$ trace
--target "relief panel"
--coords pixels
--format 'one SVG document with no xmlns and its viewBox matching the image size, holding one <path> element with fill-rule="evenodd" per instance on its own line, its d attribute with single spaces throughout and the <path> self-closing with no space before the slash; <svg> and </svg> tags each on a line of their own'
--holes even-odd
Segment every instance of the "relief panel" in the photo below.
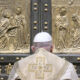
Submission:
<svg viewBox="0 0 80 80">
<path fill-rule="evenodd" d="M 30 0 L 0 0 L 0 53 L 25 53 L 29 52 L 29 48 L 30 42 L 29 43 L 30 39 L 29 41 L 30 37 L 30 30 L 29 32 L 30 24 L 29 26 L 30 18 Z"/>
<path fill-rule="evenodd" d="M 80 52 L 80 7 L 79 3 L 80 5 L 80 0 L 52 0 L 52 31 L 53 39 L 54 49 L 55 47 L 54 52 L 60 53 L 58 52 L 62 52 L 62 53 L 64 52 L 67 53 L 65 52 L 74 53 L 76 52 L 76 53 Z"/>
</svg>

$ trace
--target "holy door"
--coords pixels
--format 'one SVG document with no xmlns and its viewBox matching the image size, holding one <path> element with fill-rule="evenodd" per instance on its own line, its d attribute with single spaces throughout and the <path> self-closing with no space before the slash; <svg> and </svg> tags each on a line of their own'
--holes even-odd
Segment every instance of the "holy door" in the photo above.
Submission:
<svg viewBox="0 0 80 80">
<path fill-rule="evenodd" d="M 33 37 L 34 37 L 36 33 L 43 31 L 49 32 L 52 35 L 53 39 L 53 47 L 54 45 L 53 53 L 63 58 L 64 58 L 73 63 L 76 69 L 79 76 L 80 76 L 80 4 L 80 0 L 0 0 L 0 80 L 7 80 L 9 74 L 11 70 L 14 63 L 15 62 L 19 60 L 32 54 L 32 50 L 31 52 L 30 47 L 31 46 L 33 41 Z"/>
</svg>

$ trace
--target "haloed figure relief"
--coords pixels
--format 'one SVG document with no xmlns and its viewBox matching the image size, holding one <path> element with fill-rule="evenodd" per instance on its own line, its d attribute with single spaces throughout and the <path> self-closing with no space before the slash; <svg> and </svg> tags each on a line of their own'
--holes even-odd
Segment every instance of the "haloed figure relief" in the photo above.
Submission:
<svg viewBox="0 0 80 80">
<path fill-rule="evenodd" d="M 67 14 L 66 8 L 65 7 L 61 7 L 57 16 L 56 17 L 56 21 L 55 26 L 57 35 L 56 38 L 57 42 L 56 46 L 57 44 L 56 48 L 59 50 L 65 48 L 66 48 L 66 43 L 65 45 L 66 41 L 66 34 L 68 31 L 68 19 L 66 14 Z"/>
<path fill-rule="evenodd" d="M 29 44 L 30 46 L 29 38 L 30 40 L 29 36 L 30 37 L 29 31 L 29 27 L 30 11 L 29 13 L 30 9 L 29 10 L 30 6 L 30 1 L 27 1 L 27 4 L 26 1 L 26 0 L 21 1 L 19 0 L 12 0 L 14 1 L 10 0 L 7 0 L 6 5 L 5 2 L 0 0 L 0 3 L 3 3 L 1 8 L 1 5 L 0 8 L 0 52 L 3 53 L 20 53 L 18 52 L 23 53 L 29 52 Z"/>
</svg>

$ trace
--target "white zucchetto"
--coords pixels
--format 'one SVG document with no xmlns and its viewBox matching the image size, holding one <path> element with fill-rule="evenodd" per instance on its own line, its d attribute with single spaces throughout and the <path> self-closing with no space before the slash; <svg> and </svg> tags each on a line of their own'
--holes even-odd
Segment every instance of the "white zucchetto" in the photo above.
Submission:
<svg viewBox="0 0 80 80">
<path fill-rule="evenodd" d="M 35 35 L 33 42 L 45 42 L 52 41 L 52 38 L 50 34 L 46 32 L 39 32 L 39 33 Z"/>
</svg>

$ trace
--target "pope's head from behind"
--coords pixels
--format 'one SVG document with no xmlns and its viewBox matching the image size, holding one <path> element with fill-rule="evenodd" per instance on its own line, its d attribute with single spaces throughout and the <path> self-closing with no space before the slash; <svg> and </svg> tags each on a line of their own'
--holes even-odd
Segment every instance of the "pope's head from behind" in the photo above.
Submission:
<svg viewBox="0 0 80 80">
<path fill-rule="evenodd" d="M 46 49 L 47 51 L 52 52 L 53 48 L 52 42 L 52 38 L 50 34 L 46 32 L 38 32 L 40 33 L 36 34 L 33 40 L 33 46 L 32 44 L 31 48 L 34 53 L 37 49 L 42 48 Z"/>
</svg>

